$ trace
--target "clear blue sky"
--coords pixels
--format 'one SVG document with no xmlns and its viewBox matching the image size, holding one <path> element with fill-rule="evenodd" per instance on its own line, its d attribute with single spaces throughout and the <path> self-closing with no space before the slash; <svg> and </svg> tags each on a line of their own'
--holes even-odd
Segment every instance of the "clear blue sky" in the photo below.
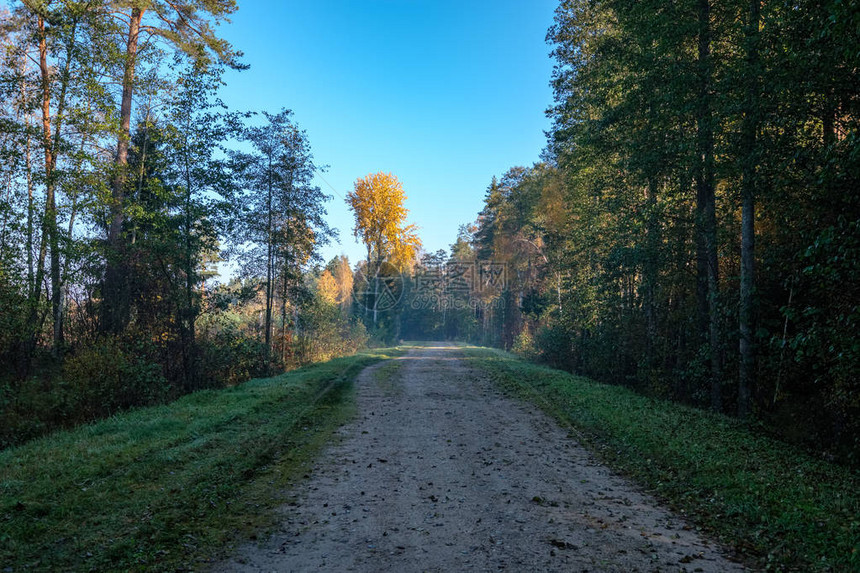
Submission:
<svg viewBox="0 0 860 573">
<path fill-rule="evenodd" d="M 411 221 L 419 226 L 426 251 L 449 247 L 460 224 L 474 221 L 491 178 L 516 165 L 530 165 L 538 160 L 549 124 L 543 112 L 551 104 L 549 47 L 544 41 L 557 0 L 239 0 L 240 9 L 219 32 L 244 53 L 251 70 L 228 74 L 222 99 L 233 109 L 278 111 L 282 106 L 293 110 L 296 122 L 307 132 L 317 163 L 331 167 L 323 176 L 338 194 L 319 178 L 320 187 L 335 198 L 327 205 L 330 225 L 340 230 L 340 242 L 323 250 L 326 260 L 343 251 L 355 263 L 365 252 L 352 237 L 353 221 L 343 199 L 357 178 L 379 170 L 394 173 L 404 184 Z"/>
</svg>

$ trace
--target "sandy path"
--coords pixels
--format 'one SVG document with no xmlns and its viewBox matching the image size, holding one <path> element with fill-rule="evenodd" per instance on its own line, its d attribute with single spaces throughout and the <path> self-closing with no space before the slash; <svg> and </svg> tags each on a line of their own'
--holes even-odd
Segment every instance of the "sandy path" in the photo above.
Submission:
<svg viewBox="0 0 860 573">
<path fill-rule="evenodd" d="M 229 562 L 218 564 L 215 571 L 356 571 L 360 572 L 477 571 L 742 571 L 742 567 L 722 557 L 718 548 L 700 537 L 681 520 L 598 463 L 549 418 L 530 406 L 509 400 L 456 358 L 455 348 L 436 347 L 415 350 L 401 360 L 401 367 L 389 378 L 375 374 L 380 365 L 365 370 L 357 381 L 358 418 L 342 429 L 343 439 L 329 450 L 297 493 L 299 505 L 286 508 L 282 529 L 262 544 L 245 546 Z"/>
</svg>

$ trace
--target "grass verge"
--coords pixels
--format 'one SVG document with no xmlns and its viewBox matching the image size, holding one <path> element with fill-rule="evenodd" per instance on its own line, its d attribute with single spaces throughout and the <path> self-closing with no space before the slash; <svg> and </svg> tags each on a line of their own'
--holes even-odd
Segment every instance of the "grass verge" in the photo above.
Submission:
<svg viewBox="0 0 860 573">
<path fill-rule="evenodd" d="M 58 433 L 0 452 L 0 561 L 4 572 L 47 570 L 114 571 L 141 570 L 171 571 L 189 569 L 220 555 L 232 545 L 277 522 L 274 508 L 285 502 L 283 488 L 304 473 L 311 458 L 352 413 L 351 384 L 362 368 L 403 352 L 397 349 L 379 349 L 310 366 L 273 378 L 253 380 L 231 389 L 193 393 L 165 406 L 138 409 L 101 422 Z"/>
<path fill-rule="evenodd" d="M 601 384 L 554 369 L 533 365 L 501 351 L 473 347 L 462 351 L 468 363 L 488 374 L 506 393 L 531 401 L 571 429 L 610 466 L 630 476 L 710 533 L 758 565 L 771 570 L 792 571 L 860 571 L 860 477 L 845 468 L 812 457 L 785 444 L 753 433 L 749 428 L 735 420 L 661 400 L 649 399 L 622 387 Z"/>
<path fill-rule="evenodd" d="M 399 377 L 399 373 L 404 363 L 399 360 L 390 360 L 373 371 L 373 380 L 377 387 L 384 395 L 391 396 L 398 396 L 402 394 L 403 388 Z"/>
</svg>

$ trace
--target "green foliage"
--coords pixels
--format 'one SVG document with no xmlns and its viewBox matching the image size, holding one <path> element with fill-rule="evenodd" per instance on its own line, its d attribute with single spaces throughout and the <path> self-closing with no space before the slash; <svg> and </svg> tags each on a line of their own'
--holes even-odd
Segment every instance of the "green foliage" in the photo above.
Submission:
<svg viewBox="0 0 860 573">
<path fill-rule="evenodd" d="M 26 298 L 18 291 L 12 277 L 8 276 L 8 267 L 5 261 L 0 260 L 0 361 L 9 364 L 14 362 L 16 358 L 15 353 L 21 340 L 20 334 L 23 330 L 25 320 Z"/>
<path fill-rule="evenodd" d="M 856 474 L 840 466 L 815 458 L 727 417 L 711 414 L 673 403 L 644 397 L 620 386 L 612 386 L 520 361 L 503 352 L 469 347 L 463 351 L 470 364 L 486 372 L 503 390 L 533 402 L 573 430 L 581 441 L 612 466 L 635 478 L 686 516 L 762 566 L 774 570 L 839 571 L 856 570 L 860 563 L 860 482 Z"/>
<path fill-rule="evenodd" d="M 100 338 L 68 355 L 63 365 L 46 357 L 46 366 L 33 376 L 20 381 L 11 373 L 0 381 L 0 447 L 16 445 L 58 429 L 109 416 L 130 408 L 165 402 L 188 392 L 186 387 L 171 383 L 164 371 L 171 366 L 180 370 L 182 353 L 176 350 L 180 341 L 168 319 L 153 317 L 147 322 L 136 322 L 138 330 L 123 339 Z M 342 305 L 325 301 L 319 295 L 307 300 L 299 310 L 300 336 L 287 340 L 287 361 L 274 361 L 259 332 L 259 281 L 235 281 L 217 288 L 204 299 L 208 307 L 197 325 L 192 358 L 197 366 L 198 388 L 219 388 L 236 385 L 254 377 L 263 376 L 274 369 L 292 369 L 315 362 L 354 353 L 367 345 L 369 337 L 362 322 L 348 316 Z"/>
<path fill-rule="evenodd" d="M 263 339 L 273 358 L 284 366 L 291 362 L 287 320 L 311 296 L 303 279 L 310 265 L 320 261 L 318 250 L 337 234 L 326 224 L 324 203 L 330 199 L 313 181 L 316 170 L 307 134 L 292 120 L 292 111 L 283 109 L 275 114 L 264 112 L 265 124 L 256 126 L 244 126 L 240 131 L 240 137 L 252 145 L 252 152 L 231 151 L 231 167 L 243 191 L 237 194 L 233 239 L 239 247 L 239 257 L 245 275 L 261 277 L 265 288 L 264 321 Z M 280 334 L 275 331 L 277 302 L 280 307 Z M 296 335 L 297 321 L 294 317 L 291 331 Z"/>
<path fill-rule="evenodd" d="M 317 295 L 303 310 L 301 317 L 302 322 L 301 329 L 302 334 L 298 342 L 298 355 L 300 365 L 351 354 L 366 346 L 370 337 L 363 323 L 353 317 L 347 317 L 338 304 L 328 302 Z"/>
<path fill-rule="evenodd" d="M 539 361 L 556 368 L 573 371 L 577 362 L 571 334 L 563 324 L 553 323 L 539 327 L 535 337 L 535 346 L 538 350 Z"/>
<path fill-rule="evenodd" d="M 104 340 L 87 347 L 65 361 L 60 387 L 54 390 L 63 396 L 64 419 L 72 423 L 97 420 L 133 407 L 157 404 L 165 401 L 170 394 L 170 387 L 163 375 L 161 367 L 127 352 L 115 340 Z"/>
<path fill-rule="evenodd" d="M 66 358 L 62 366 L 46 357 L 35 374 L 18 381 L 14 377 L 4 378 L 0 384 L 0 448 L 16 445 L 58 429 L 107 417 L 134 407 L 163 403 L 175 395 L 160 366 L 144 357 L 150 353 L 138 344 L 132 346 L 115 339 L 102 339 Z"/>
<path fill-rule="evenodd" d="M 199 341 L 202 350 L 201 365 L 203 379 L 212 381 L 214 387 L 225 386 L 231 386 L 255 377 L 264 376 L 267 370 L 267 350 L 263 342 L 256 337 L 250 336 L 231 325 L 225 325 L 214 333 Z"/>
<path fill-rule="evenodd" d="M 823 401 L 816 438 L 841 444 L 848 458 L 857 463 L 860 453 L 860 381 L 857 375 L 860 370 L 860 264 L 860 220 L 849 221 L 841 216 L 835 225 L 822 229 L 799 258 L 803 266 L 798 278 L 790 287 L 798 292 L 801 305 L 787 305 L 780 310 L 791 328 L 788 338 L 773 336 L 771 343 L 783 357 L 788 356 L 794 361 L 788 367 L 794 374 L 784 375 L 788 384 L 776 389 L 776 400 L 783 398 L 782 392 L 808 393 L 809 382 Z M 797 380 L 801 373 L 812 380 Z"/>
<path fill-rule="evenodd" d="M 45 384 L 36 377 L 32 377 L 14 382 L 8 379 L 0 380 L 0 448 L 4 448 L 22 443 L 28 440 L 41 436 L 62 425 L 62 414 L 65 410 L 62 393 L 53 391 L 53 387 L 46 391 Z"/>
<path fill-rule="evenodd" d="M 537 346 L 536 346 L 534 338 L 528 330 L 523 330 L 516 336 L 511 352 L 525 359 L 536 359 L 539 355 L 539 351 Z"/>
<path fill-rule="evenodd" d="M 0 203 L 0 358 L 9 375 L 3 379 L 1 445 L 15 444 L 58 428 L 171 398 L 203 388 L 221 387 L 325 357 L 353 352 L 363 344 L 364 332 L 342 321 L 326 332 L 322 348 L 311 335 L 286 339 L 300 321 L 321 328 L 329 318 L 299 317 L 310 295 L 305 279 L 320 247 L 334 234 L 324 220 L 326 197 L 312 183 L 314 169 L 307 136 L 292 123 L 289 111 L 267 116 L 268 126 L 249 128 L 242 123 L 249 116 L 228 112 L 217 98 L 224 70 L 208 56 L 234 66 L 233 50 L 205 28 L 176 30 L 166 39 L 192 56 L 167 58 L 148 42 L 133 59 L 141 74 L 135 84 L 138 122 L 129 128 L 127 161 L 117 166 L 101 160 L 106 141 L 117 138 L 113 97 L 98 96 L 102 76 L 89 76 L 102 66 L 106 78 L 117 68 L 108 45 L 113 37 L 103 29 L 104 2 L 85 5 L 52 5 L 49 29 L 49 67 L 65 48 L 70 75 L 51 89 L 68 96 L 67 117 L 54 115 L 58 163 L 55 189 L 59 211 L 49 229 L 60 245 L 50 244 L 40 219 L 39 202 L 47 201 L 48 184 L 21 155 L 35 153 L 41 134 L 20 122 L 31 110 L 21 98 L 42 95 L 34 71 L 27 69 L 29 43 L 37 36 L 29 6 L 20 7 L 9 29 L 16 46 L 0 64 L 0 75 L 9 82 L 9 106 L 0 107 L 0 120 L 14 127 L 15 138 L 4 139 L 1 154 L 10 158 L 2 173 L 10 188 Z M 222 308 L 206 288 L 221 257 L 220 238 L 226 235 L 243 245 L 223 254 L 249 249 L 248 282 L 266 274 L 268 324 L 264 334 L 255 324 L 244 293 Z M 144 22 L 161 17 L 166 24 L 177 10 L 187 10 L 183 22 L 217 20 L 235 10 L 233 1 L 220 1 L 201 6 L 191 2 L 169 6 L 156 2 L 140 3 Z M 270 152 L 268 170 L 259 154 L 233 155 L 248 161 L 226 161 L 228 139 L 246 136 Z M 280 353 L 272 353 L 272 316 L 276 301 L 282 305 Z M 51 261 L 51 284 L 61 285 L 50 307 L 42 287 L 48 253 Z M 79 149 L 69 149 L 59 137 L 61 120 L 67 137 L 80 140 Z M 256 202 L 260 189 L 276 183 L 270 201 Z M 268 263 L 256 267 L 261 251 Z M 77 6 L 81 13 L 64 14 Z M 270 222 L 260 233 L 260 221 Z"/>
<path fill-rule="evenodd" d="M 561 0 L 547 38 L 552 45 L 554 105 L 548 112 L 554 123 L 543 160 L 529 168 L 515 167 L 491 182 L 467 245 L 479 259 L 503 262 L 508 268 L 506 288 L 485 298 L 501 304 L 483 306 L 476 314 L 484 341 L 596 379 L 723 412 L 751 413 L 773 431 L 856 463 L 860 445 L 857 329 L 860 300 L 858 267 L 859 101 L 849 87 L 858 84 L 858 37 L 853 32 L 859 12 L 841 2 L 784 4 L 741 1 L 615 1 Z"/>
</svg>

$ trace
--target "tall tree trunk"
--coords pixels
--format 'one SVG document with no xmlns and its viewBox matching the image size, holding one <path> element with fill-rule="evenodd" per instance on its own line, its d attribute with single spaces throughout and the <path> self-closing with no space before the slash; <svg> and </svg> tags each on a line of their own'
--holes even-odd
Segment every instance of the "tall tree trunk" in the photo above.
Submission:
<svg viewBox="0 0 860 573">
<path fill-rule="evenodd" d="M 658 260 L 661 240 L 657 215 L 657 186 L 656 181 L 653 176 L 646 187 L 645 210 L 645 255 L 642 267 L 643 271 L 643 304 L 645 317 L 646 335 L 646 360 L 650 369 L 655 363 L 655 352 L 654 343 L 657 338 L 656 284 L 658 280 L 659 264 Z M 630 293 L 631 304 L 635 299 L 634 293 Z"/>
<path fill-rule="evenodd" d="M 272 173 L 271 156 L 268 159 L 268 178 L 267 201 L 267 250 L 266 273 L 266 305 L 265 328 L 265 344 L 267 355 L 271 353 L 271 334 L 273 291 L 273 239 L 272 220 L 273 216 L 272 211 Z"/>
<path fill-rule="evenodd" d="M 374 291 L 373 314 L 373 324 L 375 329 L 377 324 L 378 310 L 379 286 L 379 274 L 381 266 L 381 257 L 377 256 L 377 261 L 375 266 L 374 279 Z"/>
<path fill-rule="evenodd" d="M 47 39 L 44 19 L 40 14 L 37 18 L 37 26 L 39 33 L 39 63 L 41 78 L 42 145 L 44 154 L 44 166 L 46 181 L 46 200 L 41 232 L 40 245 L 34 280 L 29 295 L 28 332 L 25 352 L 28 358 L 35 348 L 39 330 L 38 309 L 42 283 L 44 279 L 45 265 L 49 244 L 53 253 L 56 249 L 56 210 L 54 194 L 52 128 L 50 111 L 51 95 L 50 71 L 47 61 Z"/>
<path fill-rule="evenodd" d="M 184 233 L 184 244 L 185 290 L 184 294 L 185 302 L 180 318 L 180 322 L 182 330 L 182 350 L 183 366 L 186 388 L 190 391 L 197 388 L 197 371 L 195 357 L 195 326 L 197 315 L 194 292 L 194 287 L 196 282 L 195 261 L 192 249 L 192 231 L 193 227 L 192 200 L 193 181 L 191 175 L 191 168 L 188 153 L 188 145 L 186 140 L 184 148 L 186 190 L 185 194 Z"/>
<path fill-rule="evenodd" d="M 289 284 L 291 272 L 291 265 L 295 262 L 298 268 L 299 264 L 298 253 L 291 253 L 292 241 L 291 224 L 292 216 L 295 169 L 295 159 L 296 133 L 292 132 L 290 138 L 290 166 L 287 172 L 286 200 L 283 206 L 284 224 L 284 286 L 283 290 L 285 302 L 283 310 L 286 311 L 286 305 L 289 295 Z M 299 336 L 298 302 L 294 300 L 291 305 L 293 318 L 293 339 L 297 344 Z M 286 342 L 286 312 L 283 317 L 284 325 L 284 339 Z M 297 276 L 301 275 L 299 270 Z M 297 288 L 299 279 L 297 279 Z"/>
<path fill-rule="evenodd" d="M 54 202 L 52 219 L 51 256 L 51 292 L 53 323 L 53 340 L 52 351 L 55 357 L 60 355 L 64 346 L 63 323 L 63 295 L 62 272 L 59 247 L 59 229 L 57 223 L 57 215 L 55 193 L 51 193 Z M 60 92 L 57 104 L 56 122 L 52 144 L 51 165 L 49 180 L 49 185 L 56 188 L 55 177 L 57 161 L 60 151 L 59 147 L 61 141 L 66 99 L 70 78 L 71 63 L 75 53 L 76 36 L 78 19 L 78 15 L 73 15 L 69 40 L 66 50 L 66 60 L 60 82 Z"/>
<path fill-rule="evenodd" d="M 696 203 L 697 247 L 697 292 L 701 340 L 708 342 L 710 361 L 710 395 L 711 409 L 717 412 L 722 411 L 722 365 L 720 349 L 720 335 L 718 302 L 719 286 L 716 214 L 713 118 L 711 91 L 713 74 L 711 50 L 710 0 L 697 0 L 698 35 L 698 69 L 699 91 L 697 101 L 697 154 L 696 181 L 697 199 Z"/>
<path fill-rule="evenodd" d="M 122 230 L 124 221 L 124 192 L 130 137 L 130 127 L 133 98 L 133 93 L 140 27 L 145 9 L 135 7 L 131 10 L 124 67 L 120 113 L 120 129 L 117 140 L 117 148 L 114 163 L 115 171 L 112 182 L 112 198 L 110 208 L 111 217 L 108 233 L 108 253 L 103 296 L 102 331 L 118 334 L 125 328 L 129 318 L 128 270 L 122 256 L 125 248 Z"/>
<path fill-rule="evenodd" d="M 756 321 L 755 294 L 755 205 L 758 161 L 757 144 L 757 133 L 759 125 L 759 91 L 760 87 L 759 48 L 760 0 L 750 0 L 746 36 L 747 81 L 741 135 L 742 182 L 741 186 L 742 220 L 739 319 L 739 350 L 740 358 L 737 413 L 740 418 L 747 418 L 750 412 L 751 395 L 755 385 L 756 351 L 754 338 Z"/>
<path fill-rule="evenodd" d="M 28 114 L 27 123 L 28 133 L 26 137 L 25 158 L 25 163 L 28 195 L 27 212 L 27 235 L 26 239 L 27 259 L 27 283 L 28 293 L 32 293 L 36 290 L 35 286 L 33 253 L 35 204 L 34 197 L 34 186 L 32 170 L 31 143 L 31 139 L 29 134 L 30 120 Z"/>
<path fill-rule="evenodd" d="M 364 277 L 367 286 L 365 286 L 365 298 L 364 307 L 365 321 L 369 313 L 369 301 L 368 303 L 369 295 L 369 275 L 371 264 L 371 248 L 369 244 L 367 246 L 367 263 L 365 268 Z"/>
<path fill-rule="evenodd" d="M 286 260 L 283 278 L 282 300 L 281 309 L 281 318 L 282 322 L 281 329 L 281 358 L 282 366 L 286 366 L 286 351 L 287 311 L 288 289 L 288 282 L 286 266 Z"/>
</svg>

